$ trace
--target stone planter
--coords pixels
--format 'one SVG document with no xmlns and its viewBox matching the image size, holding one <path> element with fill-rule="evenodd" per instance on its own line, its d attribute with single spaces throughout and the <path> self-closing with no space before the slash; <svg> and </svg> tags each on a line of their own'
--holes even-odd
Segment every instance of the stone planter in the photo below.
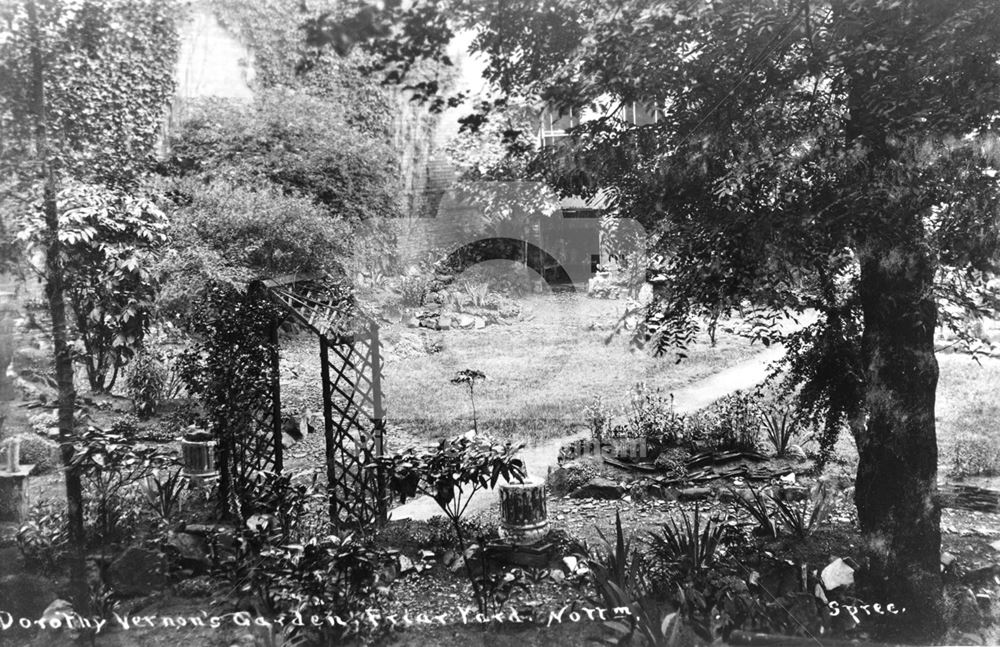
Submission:
<svg viewBox="0 0 1000 647">
<path fill-rule="evenodd" d="M 523 545 L 534 543 L 541 539 L 548 533 L 547 506 L 544 480 L 529 477 L 522 483 L 508 483 L 499 485 L 501 525 L 499 531 L 502 538 L 512 543 Z"/>
<path fill-rule="evenodd" d="M 20 439 L 15 438 L 7 447 L 5 452 L 5 459 L 0 466 L 0 521 L 11 522 L 21 522 L 25 519 L 27 511 L 27 487 L 29 475 L 34 465 L 20 465 Z"/>
<path fill-rule="evenodd" d="M 215 463 L 216 440 L 204 440 L 192 435 L 181 438 L 181 448 L 184 473 L 194 481 L 198 481 L 216 478 L 218 474 Z M 190 437 L 199 438 L 195 440 L 188 439 Z"/>
</svg>

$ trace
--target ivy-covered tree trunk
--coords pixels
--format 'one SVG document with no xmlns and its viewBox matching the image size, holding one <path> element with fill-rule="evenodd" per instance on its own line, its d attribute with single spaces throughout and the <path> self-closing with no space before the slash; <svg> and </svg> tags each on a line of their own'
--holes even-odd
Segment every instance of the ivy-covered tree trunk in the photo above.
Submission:
<svg viewBox="0 0 1000 647">
<path fill-rule="evenodd" d="M 46 257 L 46 292 L 50 313 L 58 395 L 58 424 L 62 458 L 65 469 L 65 481 L 70 540 L 72 548 L 70 580 L 76 612 L 85 614 L 89 611 L 83 549 L 84 543 L 84 528 L 82 483 L 78 469 L 71 466 L 74 449 L 71 441 L 74 431 L 75 396 L 72 355 L 69 344 L 65 294 L 65 271 L 59 233 L 57 176 L 49 156 L 44 77 L 37 12 L 34 2 L 27 2 L 32 43 L 31 57 L 34 95 L 35 141 L 44 172 L 43 209 L 47 232 Z"/>
<path fill-rule="evenodd" d="M 932 294 L 933 260 L 921 237 L 919 232 L 918 216 L 913 217 L 910 226 L 902 228 L 895 243 L 877 245 L 862 252 L 860 293 L 864 320 L 862 348 L 865 369 L 867 425 L 858 431 L 859 462 L 855 497 L 868 565 L 867 576 L 862 582 L 862 598 L 868 603 L 895 604 L 900 611 L 881 631 L 887 637 L 924 642 L 939 636 L 943 628 L 940 564 L 940 511 L 936 503 L 937 453 L 934 411 L 938 369 L 933 343 L 938 309 Z"/>
</svg>

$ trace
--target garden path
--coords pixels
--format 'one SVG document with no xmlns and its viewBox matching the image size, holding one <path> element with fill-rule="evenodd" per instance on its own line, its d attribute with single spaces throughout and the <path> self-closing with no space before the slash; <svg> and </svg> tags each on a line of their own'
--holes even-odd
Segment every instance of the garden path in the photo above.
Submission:
<svg viewBox="0 0 1000 647">
<path fill-rule="evenodd" d="M 766 377 L 769 365 L 783 355 L 784 351 L 780 346 L 773 346 L 750 359 L 694 383 L 674 393 L 675 409 L 678 413 L 689 413 L 705 407 L 722 397 L 736 391 L 753 387 Z M 519 455 L 525 463 L 529 475 L 544 478 L 550 468 L 556 466 L 560 447 L 572 441 L 587 437 L 590 430 L 584 430 L 572 435 L 549 440 L 521 450 Z M 431 497 L 421 496 L 390 511 L 389 520 L 411 519 L 421 521 L 443 513 Z M 498 494 L 495 490 L 477 492 L 468 506 L 466 516 L 497 505 Z"/>
</svg>

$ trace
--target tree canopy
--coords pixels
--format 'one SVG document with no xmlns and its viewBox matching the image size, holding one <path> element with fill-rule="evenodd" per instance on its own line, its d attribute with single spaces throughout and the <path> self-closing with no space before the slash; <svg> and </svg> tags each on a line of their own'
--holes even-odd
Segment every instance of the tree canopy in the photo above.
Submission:
<svg viewBox="0 0 1000 647">
<path fill-rule="evenodd" d="M 614 214 L 643 222 L 662 258 L 662 283 L 638 338 L 662 353 L 691 339 L 699 311 L 752 303 L 758 339 L 787 342 L 791 378 L 802 391 L 804 405 L 825 416 L 829 439 L 848 421 L 861 454 L 855 496 L 868 557 L 864 584 L 871 599 L 905 599 L 912 613 L 890 631 L 924 639 L 940 631 L 939 510 L 934 498 L 937 469 L 934 410 L 937 369 L 932 335 L 940 320 L 954 323 L 958 312 L 982 313 L 997 305 L 988 285 L 998 268 L 998 153 L 996 129 L 1000 106 L 1000 5 L 988 0 L 885 0 L 625 1 L 613 5 L 585 0 L 478 2 L 450 1 L 388 6 L 368 27 L 364 47 L 379 55 L 391 81 L 401 78 L 418 58 L 440 60 L 454 32 L 475 29 L 474 48 L 484 56 L 492 90 L 464 123 L 474 129 L 511 100 L 532 99 L 564 114 L 589 109 L 596 116 L 573 127 L 560 144 L 543 149 L 530 168 L 565 195 L 603 195 Z M 780 332 L 781 317 L 817 311 L 818 321 L 789 336 Z M 657 117 L 639 125 L 622 117 L 623 110 L 638 103 Z M 345 26 L 331 21 L 323 31 L 332 47 L 341 42 Z M 433 96 L 436 88 L 413 84 L 417 95 Z"/>
</svg>

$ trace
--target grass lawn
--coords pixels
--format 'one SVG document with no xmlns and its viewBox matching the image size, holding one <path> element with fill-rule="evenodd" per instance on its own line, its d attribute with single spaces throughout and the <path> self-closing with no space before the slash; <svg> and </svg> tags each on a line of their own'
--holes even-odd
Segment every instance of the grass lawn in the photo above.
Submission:
<svg viewBox="0 0 1000 647">
<path fill-rule="evenodd" d="M 940 372 L 936 404 L 936 414 L 939 454 L 939 469 L 942 480 L 947 478 L 957 446 L 978 439 L 987 447 L 992 447 L 996 458 L 1000 460 L 1000 358 L 981 358 L 978 364 L 967 355 L 954 353 L 938 353 Z M 992 487 L 1000 486 L 1000 479 L 994 478 Z M 1000 471 L 1000 463 L 994 466 Z M 987 488 L 992 485 L 983 483 Z"/>
<path fill-rule="evenodd" d="M 394 326 L 383 329 L 383 338 L 391 344 L 405 334 L 425 335 L 442 343 L 441 352 L 387 361 L 383 370 L 385 401 L 391 424 L 401 425 L 417 437 L 432 438 L 460 433 L 472 428 L 472 412 L 467 387 L 449 383 L 456 371 L 467 368 L 483 371 L 489 379 L 474 386 L 479 428 L 499 437 L 534 440 L 561 436 L 586 426 L 584 408 L 600 395 L 613 408 L 626 402 L 631 388 L 640 382 L 665 394 L 747 359 L 763 349 L 745 338 L 720 330 L 714 349 L 704 333 L 688 350 L 688 358 L 677 364 L 675 355 L 655 359 L 645 352 L 629 349 L 628 332 L 608 340 L 609 330 L 593 329 L 592 324 L 608 326 L 617 320 L 624 307 L 623 302 L 592 299 L 579 294 L 526 296 L 521 302 L 528 319 L 509 326 L 489 326 L 480 330 L 426 331 Z"/>
</svg>

